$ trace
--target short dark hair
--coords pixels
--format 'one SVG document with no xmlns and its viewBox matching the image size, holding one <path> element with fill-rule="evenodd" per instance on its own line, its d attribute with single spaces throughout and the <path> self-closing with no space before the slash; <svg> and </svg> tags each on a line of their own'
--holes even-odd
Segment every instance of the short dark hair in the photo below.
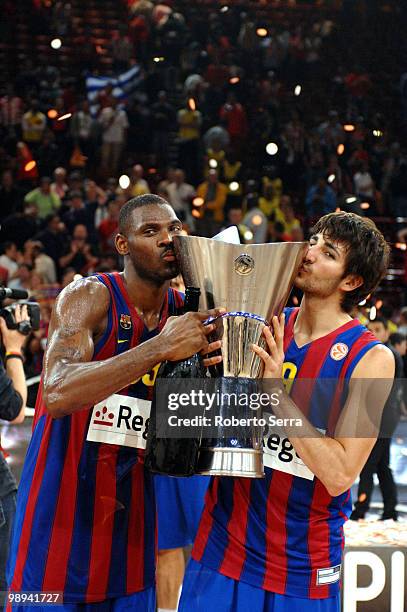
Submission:
<svg viewBox="0 0 407 612">
<path fill-rule="evenodd" d="M 371 323 L 381 323 L 386 331 L 388 328 L 388 321 L 385 317 L 381 316 L 377 316 L 376 318 L 370 321 L 369 321 L 368 325 Z"/>
<path fill-rule="evenodd" d="M 400 344 L 406 340 L 406 335 L 403 334 L 398 332 L 393 332 L 389 337 L 389 341 L 392 346 L 394 346 L 398 344 Z"/>
<path fill-rule="evenodd" d="M 142 207 L 151 205 L 170 206 L 170 204 L 163 198 L 155 194 L 144 194 L 128 200 L 121 208 L 119 216 L 119 232 L 125 235 L 132 222 L 132 215 L 133 211 Z"/>
<path fill-rule="evenodd" d="M 311 230 L 312 234 L 320 233 L 346 245 L 346 254 L 344 278 L 351 273 L 364 279 L 362 285 L 353 290 L 344 294 L 341 305 L 342 309 L 346 312 L 350 312 L 354 306 L 371 294 L 385 275 L 389 262 L 390 248 L 382 234 L 371 219 L 360 216 L 354 213 L 340 211 L 322 216 Z"/>
</svg>

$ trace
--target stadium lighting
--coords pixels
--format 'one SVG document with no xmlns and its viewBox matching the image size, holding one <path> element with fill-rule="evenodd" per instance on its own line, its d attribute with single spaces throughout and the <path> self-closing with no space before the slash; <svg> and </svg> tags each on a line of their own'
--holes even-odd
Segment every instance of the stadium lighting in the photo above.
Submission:
<svg viewBox="0 0 407 612">
<path fill-rule="evenodd" d="M 203 205 L 204 203 L 204 199 L 200 197 L 195 197 L 192 202 L 195 207 L 199 207 Z"/>
<path fill-rule="evenodd" d="M 236 181 L 232 181 L 229 185 L 229 187 L 230 191 L 234 192 L 238 191 L 240 186 L 238 182 Z"/>
<path fill-rule="evenodd" d="M 272 142 L 271 142 L 266 145 L 266 152 L 271 156 L 273 156 L 277 154 L 278 152 L 278 146 L 276 143 Z"/>
<path fill-rule="evenodd" d="M 119 185 L 122 189 L 126 190 L 129 186 L 130 184 L 130 179 L 128 175 L 123 174 L 123 175 L 120 176 L 119 181 Z"/>
<path fill-rule="evenodd" d="M 51 41 L 50 45 L 52 49 L 57 50 L 61 48 L 62 44 L 62 43 L 61 39 L 57 38 L 56 38 Z"/>
<path fill-rule="evenodd" d="M 301 85 L 297 85 L 294 90 L 294 95 L 296 96 L 300 96 L 302 89 Z"/>
<path fill-rule="evenodd" d="M 35 160 L 30 160 L 32 161 L 27 162 L 24 167 L 25 172 L 29 172 L 35 168 L 36 166 L 37 165 Z"/>
<path fill-rule="evenodd" d="M 57 121 L 62 121 L 68 119 L 72 116 L 72 113 L 67 113 L 63 115 L 58 118 Z"/>
</svg>

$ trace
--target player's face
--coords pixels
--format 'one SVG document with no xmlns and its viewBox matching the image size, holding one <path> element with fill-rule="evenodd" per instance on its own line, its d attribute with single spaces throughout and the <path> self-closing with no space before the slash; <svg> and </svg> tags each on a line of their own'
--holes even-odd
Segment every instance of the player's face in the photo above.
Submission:
<svg viewBox="0 0 407 612">
<path fill-rule="evenodd" d="M 346 250 L 345 245 L 339 242 L 321 234 L 311 236 L 309 243 L 309 247 L 301 267 L 295 280 L 295 285 L 299 288 L 306 294 L 327 297 L 338 291 L 342 288 L 346 257 Z"/>
<path fill-rule="evenodd" d="M 129 230 L 127 238 L 127 253 L 138 276 L 143 279 L 151 281 L 159 285 L 177 276 L 179 272 L 179 267 L 173 249 L 173 237 L 181 233 L 182 224 L 170 206 L 152 204 L 133 210 L 132 226 Z"/>
</svg>

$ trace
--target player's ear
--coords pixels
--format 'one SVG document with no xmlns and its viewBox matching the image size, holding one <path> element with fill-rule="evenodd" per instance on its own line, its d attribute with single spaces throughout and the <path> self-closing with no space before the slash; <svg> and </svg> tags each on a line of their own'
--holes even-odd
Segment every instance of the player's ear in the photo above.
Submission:
<svg viewBox="0 0 407 612">
<path fill-rule="evenodd" d="M 119 254 L 123 256 L 128 255 L 129 251 L 128 246 L 128 240 L 126 236 L 120 233 L 118 233 L 115 238 L 115 242 L 116 250 L 117 250 Z"/>
<path fill-rule="evenodd" d="M 359 275 L 354 274 L 350 274 L 343 279 L 341 283 L 341 289 L 348 292 L 348 291 L 352 291 L 359 287 L 363 285 L 363 278 Z"/>
</svg>

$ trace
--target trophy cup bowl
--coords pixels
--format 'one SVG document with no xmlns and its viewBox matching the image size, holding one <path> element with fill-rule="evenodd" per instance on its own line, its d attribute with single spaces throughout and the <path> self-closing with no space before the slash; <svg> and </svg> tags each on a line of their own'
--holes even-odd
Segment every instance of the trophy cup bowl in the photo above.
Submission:
<svg viewBox="0 0 407 612">
<path fill-rule="evenodd" d="M 294 281 L 307 249 L 307 243 L 276 243 L 245 245 L 234 244 L 197 236 L 175 236 L 174 247 L 185 285 L 201 288 L 200 309 L 204 310 L 219 307 L 227 308 L 227 312 L 214 319 L 216 330 L 211 340 L 221 339 L 222 365 L 217 370 L 222 392 L 249 393 L 257 389 L 257 379 L 263 376 L 263 362 L 249 347 L 254 343 L 265 347 L 262 331 L 264 325 L 268 325 L 274 315 L 280 315 L 286 303 Z M 231 439 L 220 430 L 216 439 L 202 439 L 196 472 L 200 474 L 254 477 L 263 477 L 263 428 L 253 427 L 249 439 L 246 432 L 242 438 Z"/>
</svg>

